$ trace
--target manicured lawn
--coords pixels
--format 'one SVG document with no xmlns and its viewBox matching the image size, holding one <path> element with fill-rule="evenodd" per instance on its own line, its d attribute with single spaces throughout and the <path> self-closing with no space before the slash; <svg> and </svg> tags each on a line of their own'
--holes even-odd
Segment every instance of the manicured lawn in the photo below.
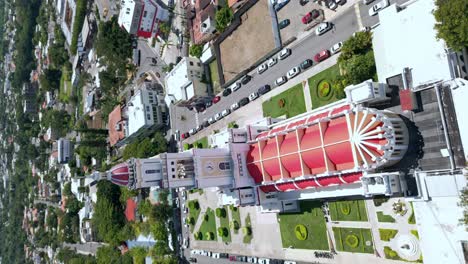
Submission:
<svg viewBox="0 0 468 264">
<path fill-rule="evenodd" d="M 336 94 L 331 85 L 332 80 L 334 80 L 336 76 L 340 75 L 339 66 L 337 64 L 315 75 L 308 79 L 309 87 L 311 96 L 312 104 L 313 109 L 320 107 L 339 100 L 336 96 Z M 322 80 L 328 81 L 331 87 L 329 94 L 321 96 L 319 94 L 319 90 L 318 85 Z"/>
<path fill-rule="evenodd" d="M 62 73 L 60 81 L 59 98 L 60 101 L 64 102 L 68 102 L 73 88 L 71 82 L 71 74 L 65 66 L 62 69 Z"/>
<path fill-rule="evenodd" d="M 193 217 L 195 221 L 194 225 L 190 225 L 190 231 L 193 232 L 194 227 L 197 222 L 199 221 L 198 218 L 200 214 L 200 208 L 196 209 L 197 208 L 193 208 L 193 209 L 189 207 L 189 214 L 188 218 Z M 194 201 L 198 202 L 198 200 L 192 200 L 192 201 L 196 202 Z M 186 206 L 188 206 L 189 203 L 188 202 Z"/>
<path fill-rule="evenodd" d="M 350 228 L 345 228 L 333 227 L 333 230 L 336 243 L 337 250 L 340 251 L 352 252 L 373 254 L 374 252 L 371 230 L 370 229 Z"/>
<path fill-rule="evenodd" d="M 243 243 L 248 244 L 250 243 L 253 237 L 252 232 L 253 232 L 252 230 L 251 234 L 248 234 L 244 235 L 243 242 Z M 248 214 L 245 220 L 244 225 L 244 226 L 249 228 L 252 229 L 251 223 L 250 214 Z"/>
<path fill-rule="evenodd" d="M 380 240 L 381 239 L 383 241 L 389 241 L 393 238 L 395 237 L 398 232 L 398 230 L 390 229 L 379 229 Z"/>
<path fill-rule="evenodd" d="M 306 112 L 306 108 L 305 104 L 303 88 L 302 84 L 299 84 L 273 97 L 269 100 L 263 103 L 262 107 L 263 109 L 263 116 L 268 117 L 277 117 L 285 115 L 289 118 L 300 114 Z M 280 102 L 281 99 L 284 99 L 284 106 L 280 107 L 281 103 Z"/>
<path fill-rule="evenodd" d="M 226 216 L 224 217 L 219 218 L 220 220 L 220 227 L 224 227 L 228 229 L 228 236 L 224 237 L 222 237 L 223 242 L 231 242 L 231 234 L 229 225 L 230 219 L 229 221 L 228 207 L 226 206 L 224 206 L 224 208 L 226 211 Z"/>
<path fill-rule="evenodd" d="M 233 221 L 237 221 L 239 225 L 240 229 L 242 227 L 241 222 L 240 214 L 239 209 L 240 208 L 234 207 L 230 207 L 231 214 L 232 220 Z M 236 234 L 240 231 L 238 230 L 234 230 L 234 233 Z"/>
<path fill-rule="evenodd" d="M 213 242 L 217 240 L 217 230 L 215 217 L 214 210 L 210 209 L 212 208 L 207 208 L 207 210 L 205 214 L 202 219 L 199 220 L 204 222 L 200 225 L 199 233 L 200 231 L 203 235 L 202 241 L 203 240 L 208 240 L 206 235 L 204 235 L 208 232 L 212 232 L 214 236 Z M 204 218 L 207 214 L 208 218 L 208 221 L 205 221 Z"/>
<path fill-rule="evenodd" d="M 217 60 L 213 60 L 209 65 L 210 73 L 210 77 L 212 82 L 212 86 L 215 94 L 216 94 L 222 91 L 221 90 L 219 78 L 217 63 Z"/>
<path fill-rule="evenodd" d="M 392 216 L 388 215 L 385 215 L 383 212 L 379 211 L 377 213 L 377 217 L 379 222 L 385 222 L 394 223 L 395 221 L 395 220 Z"/>
<path fill-rule="evenodd" d="M 314 201 L 300 201 L 301 213 L 292 213 L 278 214 L 278 220 L 279 222 L 283 248 L 287 248 L 290 247 L 300 249 L 328 250 L 329 246 L 325 220 L 323 212 L 321 209 L 322 203 Z M 307 230 L 307 238 L 304 240 L 299 240 L 295 234 L 295 227 L 299 224 L 304 225 Z"/>
<path fill-rule="evenodd" d="M 199 140 L 194 142 L 193 144 L 194 148 L 209 148 L 208 141 L 207 137 L 204 137 L 200 139 Z"/>
<path fill-rule="evenodd" d="M 419 235 L 417 230 L 412 230 L 410 231 L 412 235 L 413 234 L 419 241 Z"/>
<path fill-rule="evenodd" d="M 354 200 L 352 201 L 341 201 L 329 202 L 330 215 L 333 221 L 368 221 L 366 209 L 365 205 L 364 200 Z"/>
</svg>

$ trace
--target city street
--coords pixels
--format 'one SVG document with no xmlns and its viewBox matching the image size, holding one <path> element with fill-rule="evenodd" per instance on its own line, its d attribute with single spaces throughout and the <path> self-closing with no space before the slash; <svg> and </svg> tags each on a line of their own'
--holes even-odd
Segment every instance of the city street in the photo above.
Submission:
<svg viewBox="0 0 468 264">
<path fill-rule="evenodd" d="M 369 17 L 368 11 L 371 5 L 365 5 L 360 1 L 330 21 L 334 26 L 334 28 L 320 36 L 316 36 L 313 30 L 310 31 L 308 36 L 293 43 L 287 47 L 292 50 L 292 54 L 284 60 L 280 61 L 270 69 L 260 75 L 255 70 L 249 73 L 253 78 L 249 83 L 233 93 L 227 97 L 222 97 L 220 101 L 212 106 L 202 113 L 196 113 L 185 108 L 171 106 L 172 130 L 178 130 L 182 133 L 186 132 L 200 124 L 204 121 L 230 107 L 233 103 L 238 102 L 241 98 L 246 97 L 263 85 L 268 84 L 274 89 L 274 81 L 278 78 L 286 75 L 287 71 L 296 66 L 306 59 L 312 59 L 315 54 L 323 50 L 328 49 L 337 42 L 346 40 L 355 32 L 364 26 L 371 27 L 378 23 L 378 16 Z M 403 3 L 408 0 L 390 0 L 391 4 L 395 3 Z M 209 127 L 204 129 L 211 129 Z"/>
</svg>

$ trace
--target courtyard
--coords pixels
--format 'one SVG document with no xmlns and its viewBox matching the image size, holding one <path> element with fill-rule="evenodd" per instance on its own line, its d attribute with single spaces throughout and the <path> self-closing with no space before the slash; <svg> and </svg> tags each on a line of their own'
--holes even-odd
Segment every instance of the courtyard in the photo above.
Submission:
<svg viewBox="0 0 468 264">
<path fill-rule="evenodd" d="M 338 64 L 337 64 L 315 75 L 308 79 L 309 86 L 313 109 L 314 109 L 330 104 L 343 98 L 345 96 L 336 91 L 332 84 L 333 80 L 340 75 L 340 72 Z"/>
<path fill-rule="evenodd" d="M 306 112 L 306 108 L 304 98 L 303 86 L 301 82 L 293 87 L 273 97 L 266 101 L 262 104 L 263 112 L 264 117 L 272 117 L 274 118 L 284 116 L 287 118 L 293 117 L 302 113 Z"/>
<path fill-rule="evenodd" d="M 340 201 L 328 202 L 332 221 L 368 221 L 368 219 L 365 205 L 364 200 L 355 200 L 351 201 Z"/>
</svg>

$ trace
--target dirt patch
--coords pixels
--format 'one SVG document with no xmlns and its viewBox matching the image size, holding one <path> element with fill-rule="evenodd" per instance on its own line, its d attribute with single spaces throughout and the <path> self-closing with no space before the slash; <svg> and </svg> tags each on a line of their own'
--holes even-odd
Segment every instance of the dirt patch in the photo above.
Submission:
<svg viewBox="0 0 468 264">
<path fill-rule="evenodd" d="M 275 48 L 275 44 L 272 24 L 273 22 L 270 14 L 267 0 L 260 0 L 244 14 L 241 17 L 241 23 L 236 30 L 220 44 L 220 60 L 223 67 L 223 73 L 225 82 L 227 82 L 267 54 Z"/>
</svg>

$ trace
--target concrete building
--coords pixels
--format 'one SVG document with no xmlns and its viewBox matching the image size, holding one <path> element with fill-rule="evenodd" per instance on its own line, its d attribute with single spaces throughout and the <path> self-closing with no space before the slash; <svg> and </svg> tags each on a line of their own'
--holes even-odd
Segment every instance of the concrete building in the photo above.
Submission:
<svg viewBox="0 0 468 264">
<path fill-rule="evenodd" d="M 128 33 L 139 37 L 150 38 L 159 34 L 159 24 L 162 22 L 167 21 L 169 17 L 169 13 L 165 6 L 162 5 L 160 1 L 154 0 L 121 0 L 121 8 L 118 19 L 119 25 L 125 29 Z"/>
<path fill-rule="evenodd" d="M 162 128 L 166 124 L 167 116 L 167 109 L 163 97 L 156 91 L 148 89 L 143 84 L 130 98 L 125 107 L 117 106 L 109 116 L 109 137 L 112 145 L 121 146 L 137 138 L 143 138 L 153 133 L 158 129 Z"/>
<path fill-rule="evenodd" d="M 205 79 L 203 66 L 198 58 L 185 57 L 179 62 L 165 78 L 166 96 L 166 102 L 169 106 L 169 103 L 175 104 L 179 106 L 188 106 L 197 104 L 199 102 L 203 102 L 210 99 L 207 84 L 203 80 Z"/>
<path fill-rule="evenodd" d="M 57 142 L 58 147 L 57 152 L 58 150 L 58 155 L 57 159 L 60 164 L 68 163 L 68 162 L 73 156 L 73 147 L 71 142 L 70 141 L 70 140 L 64 138 L 60 138 Z"/>
</svg>

